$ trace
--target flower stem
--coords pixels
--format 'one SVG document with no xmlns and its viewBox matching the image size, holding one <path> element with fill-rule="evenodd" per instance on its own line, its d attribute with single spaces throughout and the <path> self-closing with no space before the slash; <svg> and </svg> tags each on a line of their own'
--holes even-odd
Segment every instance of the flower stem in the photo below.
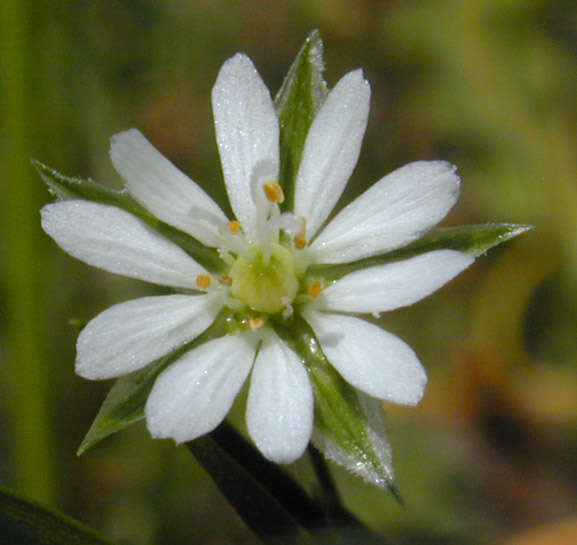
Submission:
<svg viewBox="0 0 577 545">
<path fill-rule="evenodd" d="M 197 460 L 210 475 L 218 487 L 250 528 L 267 543 L 279 545 L 317 543 L 312 534 L 323 528 L 325 521 L 324 512 L 318 503 L 311 499 L 301 487 L 276 465 L 268 461 L 249 443 L 226 422 L 209 434 L 186 444 Z"/>
<path fill-rule="evenodd" d="M 6 186 L 3 191 L 4 205 L 1 218 L 4 234 L 2 284 L 6 301 L 6 315 L 8 319 L 9 361 L 3 363 L 8 375 L 7 396 L 11 412 L 14 443 L 15 480 L 18 487 L 27 494 L 45 503 L 53 503 L 56 495 L 52 451 L 49 432 L 46 369 L 41 360 L 41 332 L 42 314 L 39 310 L 38 291 L 38 269 L 36 239 L 38 233 L 37 220 L 37 198 L 28 164 L 29 152 L 28 138 L 30 73 L 27 60 L 28 13 L 26 0 L 4 0 L 0 5 L 0 65 L 3 75 L 0 87 L 0 116 L 3 128 L 1 157 L 2 171 Z"/>
</svg>

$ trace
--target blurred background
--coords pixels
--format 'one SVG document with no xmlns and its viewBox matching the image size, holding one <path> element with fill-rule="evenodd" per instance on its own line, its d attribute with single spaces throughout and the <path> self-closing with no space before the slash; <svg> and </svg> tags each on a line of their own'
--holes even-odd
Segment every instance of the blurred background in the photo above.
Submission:
<svg viewBox="0 0 577 545">
<path fill-rule="evenodd" d="M 577 4 L 570 0 L 290 0 L 279 2 L 268 0 L 99 0 L 4 0 L 0 5 L 0 228 L 0 482 L 81 519 L 123 545 L 250 544 L 257 542 L 185 449 L 150 439 L 142 424 L 108 439 L 78 459 L 74 453 L 111 384 L 85 381 L 74 375 L 74 342 L 82 324 L 113 303 L 155 292 L 156 288 L 89 268 L 63 253 L 40 229 L 38 209 L 52 199 L 28 162 L 31 156 L 68 175 L 91 178 L 118 188 L 119 180 L 108 159 L 108 137 L 121 130 L 137 126 L 161 151 L 221 202 L 225 202 L 210 110 L 210 91 L 222 62 L 239 50 L 249 54 L 274 94 L 308 32 L 318 27 L 325 42 L 326 78 L 331 87 L 349 70 L 362 66 L 372 87 L 372 109 L 359 163 L 342 202 L 346 202 L 388 172 L 415 159 L 444 159 L 457 164 L 463 181 L 461 198 L 444 225 L 504 221 L 533 224 L 538 228 L 480 258 L 470 270 L 421 304 L 382 316 L 382 325 L 409 342 L 420 356 L 431 377 L 425 399 L 417 408 L 387 407 L 398 484 L 407 506 L 333 467 L 346 507 L 398 545 L 560 545 L 577 543 L 577 145 Z M 305 460 L 292 471 L 307 479 Z M 233 418 L 242 419 L 242 406 Z"/>
</svg>

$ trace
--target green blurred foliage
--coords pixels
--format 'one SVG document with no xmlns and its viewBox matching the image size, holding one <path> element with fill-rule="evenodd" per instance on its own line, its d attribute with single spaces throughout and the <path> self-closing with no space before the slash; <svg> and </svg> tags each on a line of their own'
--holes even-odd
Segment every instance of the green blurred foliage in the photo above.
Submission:
<svg viewBox="0 0 577 545">
<path fill-rule="evenodd" d="M 61 252 L 40 230 L 37 208 L 51 199 L 27 161 L 30 155 L 64 173 L 91 178 L 116 187 L 120 182 L 107 157 L 108 138 L 116 132 L 136 125 L 164 153 L 226 207 L 210 110 L 210 90 L 222 62 L 239 50 L 249 54 L 274 93 L 311 28 L 319 29 L 326 45 L 327 79 L 331 86 L 346 72 L 361 65 L 372 87 L 372 109 L 361 157 L 342 205 L 389 171 L 411 160 L 443 158 L 458 165 L 463 181 L 461 199 L 444 224 L 502 221 L 536 224 L 536 230 L 482 258 L 466 273 L 422 304 L 382 316 L 381 324 L 411 343 L 431 375 L 427 395 L 419 408 L 388 407 L 398 481 L 407 506 L 401 509 L 392 498 L 335 469 L 346 506 L 397 544 L 492 544 L 529 527 L 575 515 L 577 464 L 577 142 L 577 4 L 568 0 L 308 0 L 266 1 L 186 0 L 46 1 L 6 0 L 0 10 L 0 148 L 3 203 L 0 252 L 0 474 L 3 483 L 55 504 L 124 544 L 254 543 L 254 539 L 187 452 L 167 442 L 152 441 L 140 425 L 105 442 L 79 459 L 74 454 L 109 385 L 85 382 L 73 374 L 74 340 L 82 324 L 113 303 L 153 292 L 155 288 L 89 268 Z M 306 459 L 293 469 L 300 478 L 311 478 Z M 242 402 L 238 402 L 232 420 L 242 423 Z"/>
</svg>

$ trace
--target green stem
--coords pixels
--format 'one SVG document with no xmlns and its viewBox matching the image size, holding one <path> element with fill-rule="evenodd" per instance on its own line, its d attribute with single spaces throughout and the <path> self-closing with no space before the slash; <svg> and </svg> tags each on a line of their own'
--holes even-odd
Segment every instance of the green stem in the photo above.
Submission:
<svg viewBox="0 0 577 545">
<path fill-rule="evenodd" d="M 56 495 L 52 451 L 49 430 L 47 391 L 47 370 L 41 359 L 41 338 L 43 314 L 39 309 L 38 286 L 39 275 L 36 239 L 38 234 L 38 202 L 29 165 L 28 129 L 31 119 L 29 115 L 29 69 L 27 60 L 28 8 L 26 0 L 4 0 L 0 5 L 0 69 L 2 76 L 0 83 L 0 116 L 3 128 L 1 153 L 2 177 L 6 182 L 3 193 L 2 227 L 4 231 L 3 285 L 8 323 L 9 352 L 10 361 L 5 362 L 9 383 L 7 388 L 11 412 L 14 441 L 15 478 L 17 486 L 27 494 L 46 503 L 53 503 Z"/>
</svg>

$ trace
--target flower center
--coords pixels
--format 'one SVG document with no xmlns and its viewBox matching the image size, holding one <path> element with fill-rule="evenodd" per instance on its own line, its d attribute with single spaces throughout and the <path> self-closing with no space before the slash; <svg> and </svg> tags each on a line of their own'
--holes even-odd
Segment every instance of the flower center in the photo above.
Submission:
<svg viewBox="0 0 577 545">
<path fill-rule="evenodd" d="M 250 258 L 240 254 L 235 260 L 229 272 L 229 276 L 232 280 L 230 291 L 231 295 L 238 299 L 255 311 L 273 314 L 281 311 L 294 300 L 299 286 L 296 274 L 294 258 L 291 251 L 276 243 L 271 243 L 269 248 L 270 254 L 267 260 L 258 246 L 250 246 Z"/>
</svg>

